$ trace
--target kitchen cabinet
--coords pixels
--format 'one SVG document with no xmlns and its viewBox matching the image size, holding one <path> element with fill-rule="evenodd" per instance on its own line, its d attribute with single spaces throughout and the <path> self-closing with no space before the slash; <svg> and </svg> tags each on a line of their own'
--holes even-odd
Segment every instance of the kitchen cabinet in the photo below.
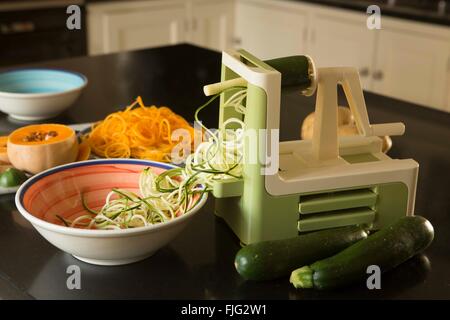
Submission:
<svg viewBox="0 0 450 320">
<path fill-rule="evenodd" d="M 190 2 L 190 31 L 188 37 L 190 43 L 216 50 L 221 51 L 230 49 L 232 45 L 234 30 L 234 5 L 233 1 L 207 0 L 199 0 Z"/>
<path fill-rule="evenodd" d="M 280 8 L 274 1 L 274 4 L 266 2 L 262 3 L 258 1 L 238 1 L 236 5 L 236 46 L 241 47 L 254 54 L 260 58 L 265 59 L 291 55 L 301 54 L 306 52 L 307 22 L 307 14 L 301 10 L 287 10 L 282 7 Z"/>
<path fill-rule="evenodd" d="M 434 106 L 441 109 L 447 109 L 449 78 L 449 59 L 450 55 L 449 42 L 436 37 L 408 32 L 401 30 L 385 29 L 379 35 L 375 65 L 373 73 L 373 85 L 372 90 L 378 93 L 425 105 Z"/>
<path fill-rule="evenodd" d="M 312 15 L 312 24 L 310 28 L 309 52 L 316 63 L 317 67 L 351 66 L 356 67 L 359 71 L 364 89 L 371 90 L 371 69 L 374 57 L 376 31 L 365 28 L 366 20 L 364 16 L 352 14 L 348 14 L 344 16 L 338 16 L 334 13 L 323 13 L 319 12 Z"/>
<path fill-rule="evenodd" d="M 450 112 L 450 28 L 419 22 L 414 22 L 392 17 L 382 16 L 380 31 L 367 29 L 367 15 L 363 12 L 358 12 L 299 2 L 277 0 L 237 0 L 236 25 L 236 47 L 242 47 L 264 59 L 293 54 L 310 54 L 318 67 L 341 66 L 353 66 L 359 70 L 364 89 L 422 105 Z"/>
<path fill-rule="evenodd" d="M 443 110 L 450 111 L 447 106 L 450 77 L 449 61 L 450 57 L 450 31 L 440 27 L 436 28 L 424 24 L 407 22 L 392 18 L 383 18 L 382 30 L 370 30 L 365 27 L 366 17 L 359 14 L 345 12 L 341 13 L 328 10 L 319 10 L 312 13 L 311 35 L 309 46 L 311 54 L 319 67 L 328 66 L 353 66 L 359 70 L 364 89 L 411 102 Z"/>
<path fill-rule="evenodd" d="M 88 6 L 88 27 L 89 49 L 89 54 L 107 53 L 179 43 L 185 41 L 186 35 L 184 24 L 185 22 L 185 5 L 184 1 L 167 1 L 139 1 L 126 3 L 126 8 L 123 3 L 102 3 Z"/>
<path fill-rule="evenodd" d="M 112 52 L 134 49 L 153 47 L 169 44 L 174 44 L 182 42 L 185 38 L 184 31 L 182 25 L 184 17 L 184 8 L 172 8 L 153 10 L 149 10 L 120 14 L 113 14 L 106 17 L 105 20 L 106 32 L 105 47 L 107 51 Z"/>
<path fill-rule="evenodd" d="M 386 95 L 450 112 L 450 28 L 423 23 L 382 16 L 382 30 L 369 30 L 366 25 L 366 13 L 300 2 L 281 0 L 142 0 L 93 3 L 88 5 L 88 34 L 90 54 L 106 53 L 187 42 L 219 51 L 235 48 L 243 48 L 263 59 L 300 54 L 310 54 L 314 59 L 318 67 L 337 66 L 355 66 L 359 71 L 364 89 Z"/>
<path fill-rule="evenodd" d="M 95 3 L 88 5 L 88 30 L 89 54 L 107 53 L 160 46 L 188 42 L 220 51 L 231 47 L 234 29 L 234 0 L 147 0 L 145 1 L 128 1 Z"/>
</svg>

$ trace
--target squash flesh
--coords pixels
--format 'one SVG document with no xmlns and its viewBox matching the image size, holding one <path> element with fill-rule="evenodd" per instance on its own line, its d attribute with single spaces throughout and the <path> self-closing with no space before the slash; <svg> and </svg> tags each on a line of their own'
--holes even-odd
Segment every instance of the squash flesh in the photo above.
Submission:
<svg viewBox="0 0 450 320">
<path fill-rule="evenodd" d="M 63 125 L 55 124 L 44 124 L 40 125 L 32 125 L 20 128 L 11 133 L 8 139 L 7 146 L 7 151 L 8 157 L 13 166 L 20 170 L 23 170 L 35 174 L 50 168 L 75 161 L 78 154 L 78 144 L 76 135 L 73 129 Z M 37 133 L 47 133 L 49 132 L 56 132 L 57 136 L 52 136 L 45 140 L 30 140 L 30 137 L 35 137 Z"/>
<path fill-rule="evenodd" d="M 7 153 L 7 146 L 8 136 L 0 136 L 0 163 L 5 164 L 9 164 L 10 162 Z"/>
</svg>

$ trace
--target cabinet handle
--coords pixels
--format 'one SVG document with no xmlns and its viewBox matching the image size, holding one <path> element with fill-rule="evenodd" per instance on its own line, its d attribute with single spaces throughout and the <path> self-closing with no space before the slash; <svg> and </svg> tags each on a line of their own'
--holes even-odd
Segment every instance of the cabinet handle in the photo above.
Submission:
<svg viewBox="0 0 450 320">
<path fill-rule="evenodd" d="M 310 42 L 314 44 L 315 42 L 315 31 L 316 30 L 312 29 L 310 35 Z"/>
<path fill-rule="evenodd" d="M 0 34 L 5 34 L 5 35 L 9 34 L 28 33 L 35 31 L 36 27 L 34 22 L 30 21 L 18 21 L 7 24 L 5 23 L 0 25 Z"/>
<path fill-rule="evenodd" d="M 370 72 L 369 73 L 369 69 L 368 67 L 364 67 L 359 70 L 360 77 L 364 77 L 362 78 L 368 77 Z"/>
<path fill-rule="evenodd" d="M 232 44 L 236 46 L 240 46 L 242 43 L 242 39 L 239 37 L 233 37 L 232 40 Z"/>
<path fill-rule="evenodd" d="M 373 74 L 373 79 L 376 80 L 382 80 L 384 77 L 384 73 L 380 70 L 376 71 Z"/>
</svg>

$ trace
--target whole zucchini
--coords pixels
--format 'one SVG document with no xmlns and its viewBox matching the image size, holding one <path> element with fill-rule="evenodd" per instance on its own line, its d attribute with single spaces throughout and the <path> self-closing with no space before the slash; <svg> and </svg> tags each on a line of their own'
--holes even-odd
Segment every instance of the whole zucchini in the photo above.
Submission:
<svg viewBox="0 0 450 320">
<path fill-rule="evenodd" d="M 266 280 L 275 279 L 283 276 L 287 276 L 297 267 L 332 255 L 340 251 L 356 242 L 366 238 L 367 234 L 363 227 L 351 226 L 314 232 L 288 239 L 271 241 L 266 241 L 248 245 L 240 249 L 235 258 L 235 268 L 242 277 L 248 280 Z"/>
<path fill-rule="evenodd" d="M 309 88 L 311 84 L 310 71 L 311 65 L 312 63 L 307 56 L 301 55 L 292 56 L 273 59 L 264 61 L 264 62 L 272 67 L 278 71 L 282 74 L 281 85 L 284 87 L 295 87 L 301 89 L 305 89 Z"/>
<path fill-rule="evenodd" d="M 290 282 L 297 288 L 314 288 L 323 289 L 337 287 L 368 278 L 367 267 L 371 265 L 376 265 L 381 268 L 381 272 L 385 272 L 397 266 L 428 247 L 434 238 L 434 231 L 430 222 L 424 218 L 419 216 L 408 216 L 400 219 L 395 223 L 377 232 L 365 239 L 345 249 L 339 253 L 331 257 L 314 263 L 309 266 L 305 266 L 293 271 L 290 278 Z"/>
</svg>

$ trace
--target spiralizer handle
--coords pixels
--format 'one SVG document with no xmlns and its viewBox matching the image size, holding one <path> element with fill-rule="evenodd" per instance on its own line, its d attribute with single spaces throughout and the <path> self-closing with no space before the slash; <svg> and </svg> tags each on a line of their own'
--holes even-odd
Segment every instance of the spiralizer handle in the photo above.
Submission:
<svg viewBox="0 0 450 320">
<path fill-rule="evenodd" d="M 376 124 L 370 125 L 370 126 L 372 130 L 372 136 L 396 136 L 403 135 L 405 131 L 405 126 L 403 123 L 399 122 L 400 123 L 390 123 Z"/>
</svg>

